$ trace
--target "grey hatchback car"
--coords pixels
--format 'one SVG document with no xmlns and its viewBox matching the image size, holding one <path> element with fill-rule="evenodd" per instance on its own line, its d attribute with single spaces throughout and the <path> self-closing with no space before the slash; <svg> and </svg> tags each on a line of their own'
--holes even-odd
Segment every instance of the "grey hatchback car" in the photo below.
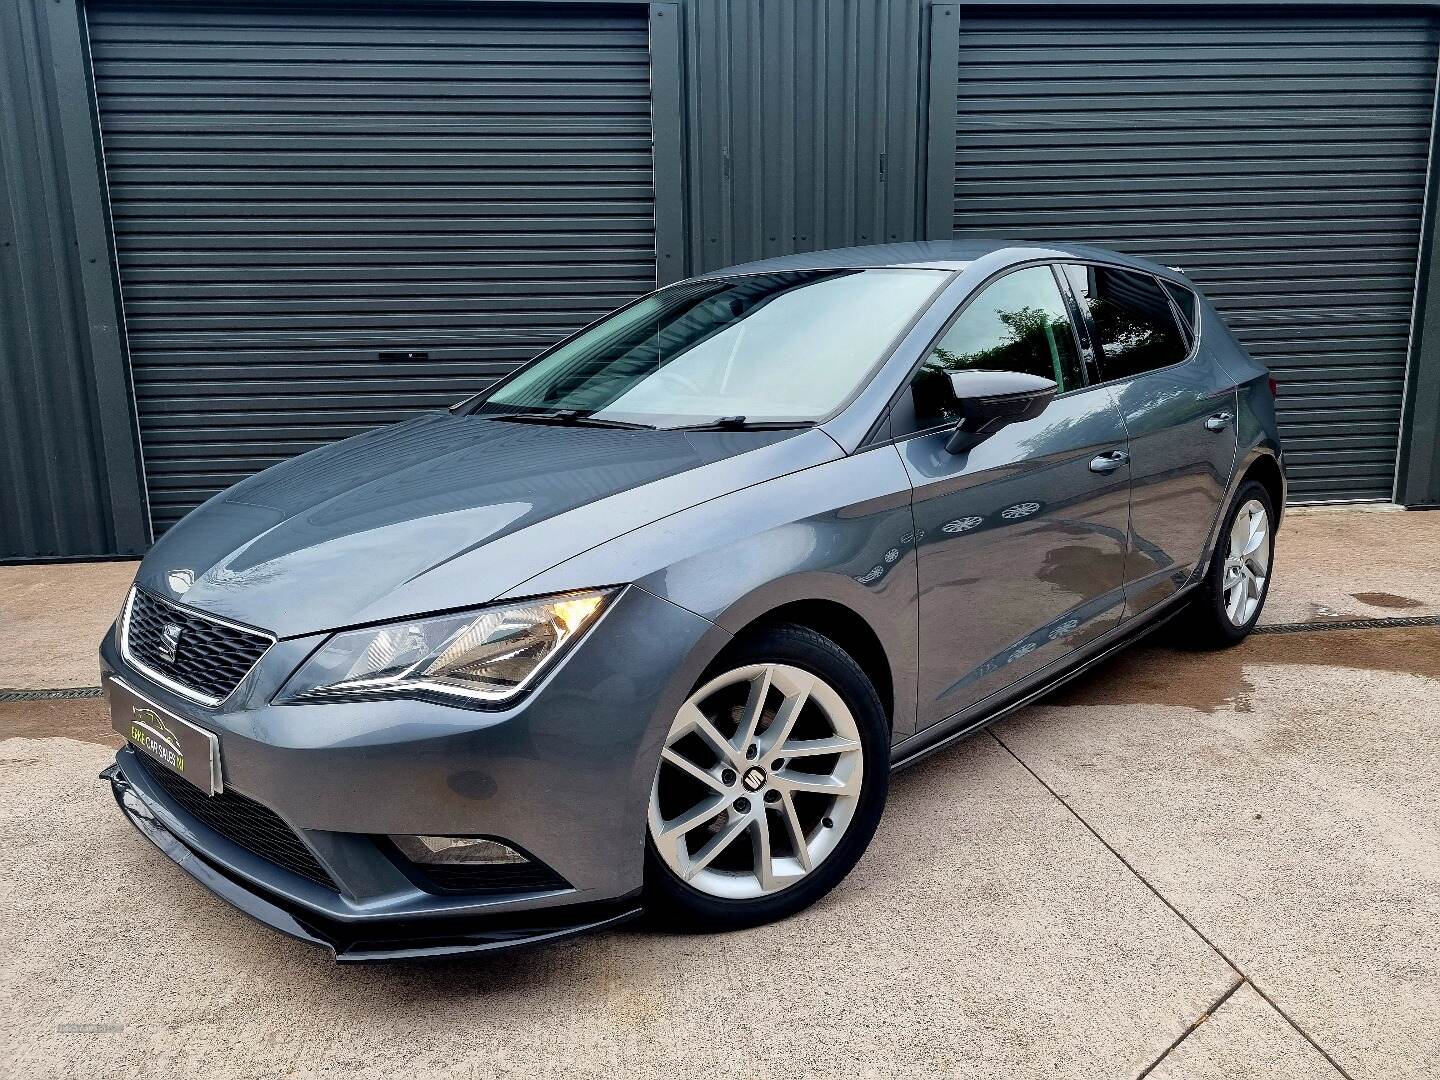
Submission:
<svg viewBox="0 0 1440 1080">
<path fill-rule="evenodd" d="M 210 499 L 154 545 L 99 656 L 114 723 L 127 742 L 105 775 L 129 820 L 194 878 L 261 921 L 350 961 L 495 949 L 613 924 L 646 910 L 691 927 L 732 928 L 784 917 L 823 896 L 856 864 L 877 827 L 892 770 L 969 734 L 1177 615 L 1191 640 L 1223 647 L 1251 631 L 1265 598 L 1285 488 L 1272 382 L 1180 272 L 1090 247 L 957 242 L 827 251 L 740 266 L 662 288 L 595 322 L 474 398 L 281 463 Z"/>
</svg>

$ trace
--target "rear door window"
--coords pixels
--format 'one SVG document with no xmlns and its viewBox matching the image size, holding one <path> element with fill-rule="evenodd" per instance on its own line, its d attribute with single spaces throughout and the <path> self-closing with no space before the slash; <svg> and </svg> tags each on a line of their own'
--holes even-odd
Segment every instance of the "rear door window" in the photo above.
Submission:
<svg viewBox="0 0 1440 1080">
<path fill-rule="evenodd" d="M 1186 340 L 1177 323 L 1166 292 L 1155 277 L 1146 274 L 1097 265 L 1067 264 L 1065 270 L 1076 298 L 1089 319 L 1097 348 L 1101 376 L 1106 382 L 1120 379 L 1182 362 L 1188 353 Z"/>
</svg>

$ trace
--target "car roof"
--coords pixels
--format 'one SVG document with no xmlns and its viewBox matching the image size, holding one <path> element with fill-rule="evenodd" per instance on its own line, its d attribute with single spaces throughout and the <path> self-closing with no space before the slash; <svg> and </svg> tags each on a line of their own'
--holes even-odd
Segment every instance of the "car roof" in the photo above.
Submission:
<svg viewBox="0 0 1440 1080">
<path fill-rule="evenodd" d="M 1008 254 L 1015 263 L 1035 259 L 1074 259 L 1103 262 L 1132 267 L 1175 280 L 1185 280 L 1182 271 L 1145 259 L 1085 244 L 1027 242 L 980 238 L 956 240 L 916 242 L 839 248 L 787 255 L 736 265 L 694 276 L 700 278 L 745 274 L 812 269 L 847 269 L 908 268 L 959 271 L 975 260 L 995 254 Z"/>
</svg>

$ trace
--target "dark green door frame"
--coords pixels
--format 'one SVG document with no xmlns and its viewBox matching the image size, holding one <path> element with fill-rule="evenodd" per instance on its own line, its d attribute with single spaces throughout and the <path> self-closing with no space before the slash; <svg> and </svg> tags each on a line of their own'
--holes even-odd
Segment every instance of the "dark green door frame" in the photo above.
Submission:
<svg viewBox="0 0 1440 1080">
<path fill-rule="evenodd" d="M 1394 501 L 1411 508 L 1440 507 L 1440 241 L 1439 237 L 1440 177 L 1435 166 L 1440 158 L 1440 129 L 1432 122 L 1429 172 L 1424 200 L 1424 222 L 1402 412 Z M 1437 85 L 1437 103 L 1440 103 L 1440 85 Z"/>
<path fill-rule="evenodd" d="M 130 367 L 119 294 L 118 276 L 85 26 L 85 13 L 81 0 L 53 0 L 45 5 L 56 110 L 66 166 L 65 176 L 80 270 L 79 281 L 92 368 L 93 411 L 98 420 L 104 455 L 104 480 L 116 554 L 142 553 L 152 541 Z"/>
</svg>

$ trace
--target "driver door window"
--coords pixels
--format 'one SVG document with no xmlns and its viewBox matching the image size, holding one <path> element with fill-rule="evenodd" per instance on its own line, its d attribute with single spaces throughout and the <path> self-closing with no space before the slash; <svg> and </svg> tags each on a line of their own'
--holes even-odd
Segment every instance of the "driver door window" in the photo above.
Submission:
<svg viewBox="0 0 1440 1080">
<path fill-rule="evenodd" d="M 1080 355 L 1070 315 L 1050 266 L 1035 266 L 1012 272 L 990 284 L 966 306 L 918 369 L 911 383 L 916 432 L 955 424 L 959 421 L 948 377 L 950 372 L 975 369 L 1026 372 L 1055 380 L 1061 393 L 1083 385 Z"/>
</svg>

